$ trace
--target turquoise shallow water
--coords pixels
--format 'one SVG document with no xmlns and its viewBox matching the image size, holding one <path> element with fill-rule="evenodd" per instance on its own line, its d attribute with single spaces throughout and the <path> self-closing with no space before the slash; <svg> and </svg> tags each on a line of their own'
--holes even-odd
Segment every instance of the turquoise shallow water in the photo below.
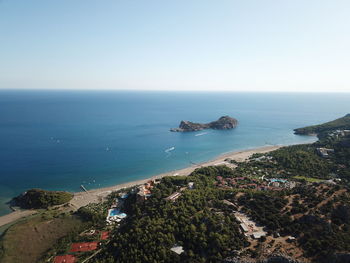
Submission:
<svg viewBox="0 0 350 263">
<path fill-rule="evenodd" d="M 279 144 L 291 144 L 313 141 L 312 137 L 294 135 L 292 130 L 297 127 L 324 122 L 344 115 L 350 112 L 349 106 L 350 94 L 269 93 L 210 93 L 166 92 L 58 91 L 0 91 L 0 215 L 9 211 L 4 203 L 13 196 L 33 187 L 55 190 L 78 191 L 81 184 L 90 189 L 126 182 L 148 177 L 152 175 L 188 166 L 190 162 L 199 162 L 206 161 L 222 153 L 261 146 Z M 168 128 L 177 127 L 181 119 L 207 123 L 223 115 L 229 115 L 239 120 L 239 125 L 235 130 L 223 131 L 208 130 L 195 133 L 171 133 Z M 167 151 L 171 146 L 175 149 Z"/>
</svg>

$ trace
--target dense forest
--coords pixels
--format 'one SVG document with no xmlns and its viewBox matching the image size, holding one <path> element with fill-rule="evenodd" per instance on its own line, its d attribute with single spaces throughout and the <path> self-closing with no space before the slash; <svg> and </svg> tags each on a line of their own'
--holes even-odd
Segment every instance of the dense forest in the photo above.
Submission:
<svg viewBox="0 0 350 263">
<path fill-rule="evenodd" d="M 113 240 L 105 252 L 95 262 L 218 262 L 248 244 L 238 228 L 237 221 L 227 212 L 221 210 L 219 201 L 224 199 L 227 193 L 214 188 L 214 177 L 218 175 L 226 175 L 233 171 L 226 167 L 205 167 L 197 170 L 188 177 L 167 177 L 162 180 L 153 191 L 152 197 L 144 203 L 137 203 L 134 196 L 129 197 L 125 210 L 131 217 L 126 223 L 116 230 Z M 165 200 L 166 197 L 190 181 L 195 183 L 196 189 L 183 191 L 181 197 L 175 202 Z M 183 246 L 185 252 L 178 255 L 169 249 L 177 244 Z M 113 255 L 113 259 L 108 258 Z"/>
</svg>

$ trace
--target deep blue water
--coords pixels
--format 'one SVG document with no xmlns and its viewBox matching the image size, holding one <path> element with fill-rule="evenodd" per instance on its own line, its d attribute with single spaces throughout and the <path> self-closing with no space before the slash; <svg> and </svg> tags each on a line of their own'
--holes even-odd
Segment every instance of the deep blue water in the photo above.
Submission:
<svg viewBox="0 0 350 263">
<path fill-rule="evenodd" d="M 50 91 L 0 91 L 0 215 L 9 211 L 3 203 L 13 196 L 33 187 L 54 190 L 78 191 L 81 184 L 89 188 L 96 188 L 148 177 L 152 175 L 188 166 L 190 161 L 197 162 L 206 161 L 224 152 L 275 144 L 290 144 L 312 141 L 312 137 L 294 135 L 292 130 L 298 127 L 320 123 L 340 117 L 350 112 L 350 94 L 263 93 L 204 93 L 172 92 Z M 194 136 L 199 133 L 171 133 L 168 128 L 177 127 L 181 119 L 205 123 L 214 120 L 223 115 L 229 115 L 239 120 L 238 128 L 227 131 L 208 130 L 204 136 Z M 170 153 L 164 151 L 171 147 L 176 147 Z"/>
</svg>

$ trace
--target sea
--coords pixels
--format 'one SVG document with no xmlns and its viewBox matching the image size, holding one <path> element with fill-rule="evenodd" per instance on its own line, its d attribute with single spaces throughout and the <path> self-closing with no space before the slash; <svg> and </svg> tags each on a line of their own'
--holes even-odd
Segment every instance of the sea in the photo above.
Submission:
<svg viewBox="0 0 350 263">
<path fill-rule="evenodd" d="M 1 90 L 0 95 L 0 215 L 9 213 L 10 209 L 6 204 L 12 197 L 32 188 L 40 188 L 50 190 L 81 191 L 80 185 L 84 185 L 87 189 L 99 188 L 141 179 L 165 172 L 187 167 L 193 162 L 197 163 L 207 161 L 223 153 L 270 145 L 284 145 L 313 142 L 317 138 L 310 136 L 300 136 L 292 134 L 294 128 L 321 123 L 341 117 L 350 112 L 350 93 L 290 93 L 186 92 L 96 91 L 67 91 L 19 90 Z M 239 120 L 239 126 L 232 130 L 209 130 L 185 133 L 169 132 L 170 128 L 178 127 L 181 120 L 188 120 L 196 122 L 210 122 L 226 114 Z"/>
</svg>

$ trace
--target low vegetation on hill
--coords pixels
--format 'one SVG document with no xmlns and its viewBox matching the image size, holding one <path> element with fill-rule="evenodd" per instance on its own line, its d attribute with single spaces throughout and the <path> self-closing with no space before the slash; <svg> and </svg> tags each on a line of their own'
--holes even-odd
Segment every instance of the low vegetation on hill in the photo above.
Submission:
<svg viewBox="0 0 350 263">
<path fill-rule="evenodd" d="M 337 252 L 350 251 L 350 223 L 349 218 L 350 208 L 349 204 L 350 196 L 346 189 L 331 185 L 317 185 L 305 187 L 298 187 L 289 192 L 269 193 L 256 193 L 250 196 L 246 195 L 239 198 L 239 202 L 244 208 L 247 213 L 260 223 L 264 225 L 275 234 L 288 235 L 294 236 L 303 250 L 306 257 L 315 258 L 315 262 L 327 262 Z"/>
<path fill-rule="evenodd" d="M 10 227 L 3 235 L 0 242 L 0 262 L 5 263 L 26 263 L 41 262 L 41 258 L 44 257 L 48 250 L 57 245 L 63 237 L 75 237 L 87 226 L 80 218 L 76 216 L 68 214 L 63 214 L 59 211 L 48 211 L 43 213 L 33 216 Z"/>
<path fill-rule="evenodd" d="M 73 195 L 71 193 L 60 191 L 49 191 L 38 189 L 31 189 L 17 197 L 14 200 L 15 205 L 22 207 L 22 208 L 31 209 L 47 208 L 52 206 L 64 204 L 68 202 L 72 199 Z"/>
</svg>

